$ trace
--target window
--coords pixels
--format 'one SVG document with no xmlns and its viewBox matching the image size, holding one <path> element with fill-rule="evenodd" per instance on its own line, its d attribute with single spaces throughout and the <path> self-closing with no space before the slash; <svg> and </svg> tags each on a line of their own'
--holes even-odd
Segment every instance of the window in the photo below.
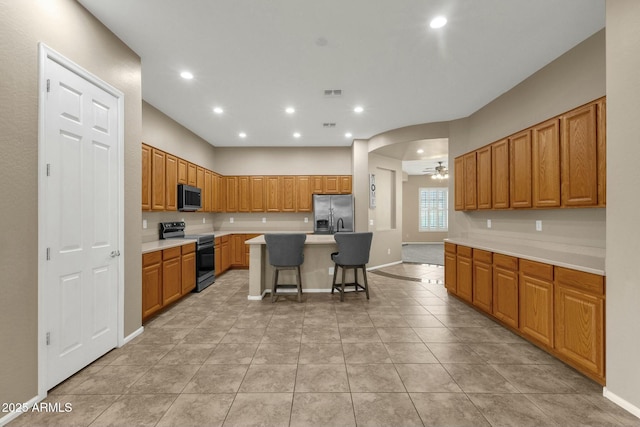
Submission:
<svg viewBox="0 0 640 427">
<path fill-rule="evenodd" d="M 448 230 L 448 188 L 419 188 L 419 231 L 423 232 L 436 231 L 443 232 Z"/>
</svg>

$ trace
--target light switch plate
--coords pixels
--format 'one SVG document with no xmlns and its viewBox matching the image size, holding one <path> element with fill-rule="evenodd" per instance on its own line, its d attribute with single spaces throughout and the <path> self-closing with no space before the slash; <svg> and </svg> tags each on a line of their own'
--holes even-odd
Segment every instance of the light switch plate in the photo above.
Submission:
<svg viewBox="0 0 640 427">
<path fill-rule="evenodd" d="M 232 217 L 230 217 L 230 223 L 234 223 L 234 218 Z"/>
<path fill-rule="evenodd" d="M 305 217 L 304 219 L 304 223 L 308 223 L 309 221 L 308 217 Z"/>
<path fill-rule="evenodd" d="M 542 231 L 542 221 L 540 220 L 536 220 L 536 231 Z"/>
<path fill-rule="evenodd" d="M 146 219 L 143 219 L 142 224 L 143 229 L 147 229 L 148 226 L 147 221 Z"/>
<path fill-rule="evenodd" d="M 267 222 L 266 217 L 263 217 L 262 219 L 262 223 L 266 223 Z"/>
<path fill-rule="evenodd" d="M 487 219 L 487 228 L 490 229 L 492 228 L 492 221 L 491 219 Z"/>
</svg>

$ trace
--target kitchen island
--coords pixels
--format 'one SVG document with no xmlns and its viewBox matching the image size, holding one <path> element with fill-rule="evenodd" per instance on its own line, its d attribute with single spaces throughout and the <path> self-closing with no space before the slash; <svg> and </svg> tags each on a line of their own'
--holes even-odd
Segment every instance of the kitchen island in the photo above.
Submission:
<svg viewBox="0 0 640 427">
<path fill-rule="evenodd" d="M 331 253 L 337 252 L 337 245 L 333 235 L 324 235 L 308 234 L 304 248 L 304 262 L 301 267 L 303 293 L 331 292 L 332 276 L 330 272 L 334 265 L 331 259 Z M 273 268 L 269 263 L 267 249 L 264 234 L 244 242 L 250 246 L 249 275 L 249 300 L 261 300 L 266 293 L 270 291 L 273 278 Z M 281 271 L 279 283 L 295 283 L 295 277 L 293 271 Z"/>
</svg>

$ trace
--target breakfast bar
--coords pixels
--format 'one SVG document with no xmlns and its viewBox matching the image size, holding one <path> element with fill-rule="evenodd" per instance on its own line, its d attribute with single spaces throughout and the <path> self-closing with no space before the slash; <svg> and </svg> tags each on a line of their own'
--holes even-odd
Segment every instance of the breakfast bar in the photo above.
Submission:
<svg viewBox="0 0 640 427">
<path fill-rule="evenodd" d="M 306 240 L 304 248 L 304 262 L 301 267 L 303 292 L 330 292 L 332 282 L 332 269 L 334 264 L 331 260 L 331 253 L 337 252 L 337 245 L 333 235 L 324 235 L 308 234 Z M 260 300 L 271 287 L 271 283 L 274 268 L 269 263 L 267 249 L 264 234 L 244 242 L 250 246 L 249 277 L 249 300 Z M 283 281 L 294 283 L 294 276 L 285 271 L 281 273 Z"/>
</svg>

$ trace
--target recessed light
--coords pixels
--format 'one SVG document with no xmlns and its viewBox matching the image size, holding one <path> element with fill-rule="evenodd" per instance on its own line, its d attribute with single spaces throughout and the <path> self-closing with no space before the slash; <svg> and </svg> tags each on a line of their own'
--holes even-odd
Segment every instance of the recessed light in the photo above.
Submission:
<svg viewBox="0 0 640 427">
<path fill-rule="evenodd" d="M 287 107 L 285 110 L 286 113 L 291 114 L 295 113 L 295 108 L 291 107 Z"/>
<path fill-rule="evenodd" d="M 422 149 L 418 149 L 417 152 L 419 154 L 423 154 L 424 152 L 424 150 Z"/>
<path fill-rule="evenodd" d="M 219 114 L 221 114 L 225 111 L 220 107 L 216 107 L 213 109 L 214 113 Z"/>
<path fill-rule="evenodd" d="M 244 132 L 241 132 L 237 135 L 241 138 L 246 138 L 247 136 L 248 135 Z"/>
<path fill-rule="evenodd" d="M 301 136 L 302 135 L 298 132 L 294 132 L 296 133 L 293 133 L 293 137 L 296 138 L 300 138 Z"/>
<path fill-rule="evenodd" d="M 352 133 L 351 132 L 347 132 L 346 134 L 345 132 L 345 136 L 346 138 L 350 138 L 352 137 Z"/>
<path fill-rule="evenodd" d="M 433 18 L 430 23 L 430 27 L 435 29 L 444 27 L 447 23 L 447 19 L 443 16 L 439 16 L 434 18 Z"/>
<path fill-rule="evenodd" d="M 185 79 L 189 80 L 194 78 L 194 76 L 191 72 L 187 71 L 184 71 L 180 73 L 180 76 L 184 79 Z"/>
<path fill-rule="evenodd" d="M 357 106 L 354 108 L 354 112 L 358 113 L 362 113 L 364 110 L 362 106 Z"/>
</svg>

